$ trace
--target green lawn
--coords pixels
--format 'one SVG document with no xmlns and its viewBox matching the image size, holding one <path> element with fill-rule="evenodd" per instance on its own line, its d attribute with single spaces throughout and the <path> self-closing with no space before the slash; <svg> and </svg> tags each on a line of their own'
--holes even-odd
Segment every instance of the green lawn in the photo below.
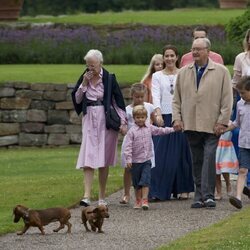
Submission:
<svg viewBox="0 0 250 250">
<path fill-rule="evenodd" d="M 125 11 L 116 13 L 112 12 L 108 12 L 93 14 L 83 13 L 75 15 L 64 15 L 56 17 L 50 16 L 24 17 L 19 18 L 19 22 L 42 23 L 50 22 L 57 23 L 75 23 L 96 25 L 119 24 L 134 24 L 139 23 L 157 25 L 196 25 L 200 24 L 213 25 L 219 24 L 224 25 L 232 18 L 236 17 L 243 14 L 245 10 L 231 10 L 213 9 L 198 8 L 194 9 L 176 9 L 168 11 Z"/>
<path fill-rule="evenodd" d="M 67 147 L 65 148 L 32 148 L 0 149 L 0 235 L 9 232 L 20 230 L 23 226 L 22 222 L 17 224 L 13 223 L 12 210 L 15 205 L 22 204 L 34 208 L 43 208 L 55 206 L 63 206 L 67 207 L 79 202 L 83 194 L 82 185 L 83 176 L 81 170 L 76 170 L 75 166 L 78 153 L 80 147 Z M 173 242 L 167 246 L 163 246 L 159 249 L 178 250 L 210 249 L 227 250 L 248 250 L 250 246 L 250 207 L 246 206 L 245 208 L 226 219 L 216 224 L 204 229 L 188 234 L 184 237 Z M 110 173 L 107 188 L 107 193 L 110 194 L 122 188 L 122 181 L 123 169 L 118 166 L 114 168 L 110 168 Z M 98 194 L 97 176 L 95 176 L 92 199 L 96 199 Z"/>
<path fill-rule="evenodd" d="M 76 170 L 75 166 L 79 150 L 79 147 L 70 147 L 66 148 L 40 148 L 4 149 L 0 149 L 0 235 L 9 232 L 15 231 L 23 226 L 23 223 L 13 224 L 12 209 L 18 204 L 22 204 L 28 207 L 35 208 L 44 208 L 56 206 L 71 206 L 79 202 L 83 195 L 83 174 L 81 170 Z M 122 181 L 123 169 L 118 166 L 114 168 L 110 168 L 110 173 L 107 188 L 107 194 L 113 193 L 122 188 Z M 92 199 L 97 199 L 98 195 L 97 175 L 95 177 L 92 193 Z"/>
<path fill-rule="evenodd" d="M 182 238 L 177 240 L 173 242 L 169 245 L 158 248 L 158 250 L 246 250 L 250 249 L 250 207 L 248 206 L 240 212 L 235 214 L 224 220 L 216 224 L 195 232 L 188 234 Z"/>
<path fill-rule="evenodd" d="M 83 71 L 83 65 L 71 64 L 63 64 L 57 65 L 53 64 L 39 65 L 41 64 L 13 65 L 0 65 L 0 83 L 8 81 L 19 81 L 33 83 L 75 83 L 78 79 L 80 75 Z M 116 75 L 118 81 L 121 85 L 135 82 L 140 81 L 145 72 L 147 68 L 147 65 L 104 65 L 105 68 Z"/>
<path fill-rule="evenodd" d="M 63 64 L 57 65 L 53 64 L 49 65 L 47 64 L 43 65 L 35 64 L 29 64 L 25 65 L 0 65 L 0 84 L 7 81 L 17 81 L 33 83 L 75 83 L 80 75 L 83 71 L 83 65 L 79 65 L 75 64 L 67 65 Z M 140 81 L 145 72 L 147 68 L 147 65 L 105 65 L 103 66 L 111 72 L 116 74 L 117 79 L 120 85 L 127 85 L 136 82 Z M 232 66 L 228 66 L 228 67 L 232 74 Z"/>
</svg>

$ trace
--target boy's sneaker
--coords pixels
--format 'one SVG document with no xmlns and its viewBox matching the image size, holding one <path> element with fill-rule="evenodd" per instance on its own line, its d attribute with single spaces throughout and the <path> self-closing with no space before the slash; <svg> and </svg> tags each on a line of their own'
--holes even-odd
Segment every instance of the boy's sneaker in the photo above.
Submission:
<svg viewBox="0 0 250 250">
<path fill-rule="evenodd" d="M 85 207 L 90 206 L 90 200 L 88 198 L 84 198 L 80 201 L 80 205 Z"/>
<path fill-rule="evenodd" d="M 133 208 L 136 209 L 140 209 L 142 206 L 141 200 L 136 200 L 135 204 Z"/>
<path fill-rule="evenodd" d="M 215 208 L 216 206 L 216 202 L 212 199 L 206 199 L 208 200 L 204 201 L 204 204 L 206 208 Z"/>
<path fill-rule="evenodd" d="M 237 208 L 237 209 L 241 209 L 242 207 L 242 201 L 233 196 L 230 196 L 229 199 L 230 204 Z"/>
<path fill-rule="evenodd" d="M 249 200 L 250 198 L 250 190 L 246 185 L 243 190 L 243 194 L 247 196 L 248 196 Z"/>
<path fill-rule="evenodd" d="M 149 206 L 148 203 L 148 199 L 143 199 L 142 202 L 142 209 L 144 210 L 148 210 Z"/>
</svg>

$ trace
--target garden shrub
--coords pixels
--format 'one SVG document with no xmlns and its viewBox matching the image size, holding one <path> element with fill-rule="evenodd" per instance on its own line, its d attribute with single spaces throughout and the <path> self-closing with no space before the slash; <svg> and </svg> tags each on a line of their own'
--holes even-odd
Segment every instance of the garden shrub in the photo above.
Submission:
<svg viewBox="0 0 250 250">
<path fill-rule="evenodd" d="M 250 28 L 250 9 L 248 9 L 243 15 L 230 20 L 226 27 L 226 29 L 229 41 L 234 42 L 238 44 L 242 45 L 242 42 L 245 36 L 246 31 Z"/>
<path fill-rule="evenodd" d="M 63 0 L 65 1 L 57 0 L 25 0 L 23 6 L 22 15 L 39 15 L 43 14 L 50 15 L 55 15 L 75 13 L 84 12 L 94 13 L 108 11 L 113 11 L 115 12 L 125 10 L 166 10 L 176 8 L 205 7 L 210 7 L 214 8 L 219 6 L 218 0 L 125 0 L 127 1 L 121 0 Z"/>
</svg>

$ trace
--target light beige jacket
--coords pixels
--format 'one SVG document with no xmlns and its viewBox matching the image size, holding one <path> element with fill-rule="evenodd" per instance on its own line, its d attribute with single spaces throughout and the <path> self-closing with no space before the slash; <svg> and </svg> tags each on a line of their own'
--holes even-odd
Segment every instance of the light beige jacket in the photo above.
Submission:
<svg viewBox="0 0 250 250">
<path fill-rule="evenodd" d="M 201 132 L 214 133 L 213 129 L 216 123 L 220 123 L 228 126 L 228 124 L 232 110 L 233 97 L 232 92 L 231 78 L 228 70 L 225 66 L 216 63 L 209 59 L 208 64 L 204 72 L 200 81 L 199 87 L 197 90 L 196 77 L 196 69 L 193 63 L 181 68 L 177 76 L 173 100 L 172 106 L 173 112 L 172 117 L 172 121 L 179 120 L 183 121 L 184 125 L 184 130 L 189 130 Z"/>
</svg>

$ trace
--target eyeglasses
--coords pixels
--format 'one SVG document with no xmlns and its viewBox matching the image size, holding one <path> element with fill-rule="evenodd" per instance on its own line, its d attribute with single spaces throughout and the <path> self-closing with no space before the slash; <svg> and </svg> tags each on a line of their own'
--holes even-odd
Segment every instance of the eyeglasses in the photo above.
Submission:
<svg viewBox="0 0 250 250">
<path fill-rule="evenodd" d="M 207 49 L 207 47 L 202 47 L 204 48 L 191 48 L 191 51 L 194 52 L 195 51 L 199 52 L 205 49 Z"/>
</svg>

